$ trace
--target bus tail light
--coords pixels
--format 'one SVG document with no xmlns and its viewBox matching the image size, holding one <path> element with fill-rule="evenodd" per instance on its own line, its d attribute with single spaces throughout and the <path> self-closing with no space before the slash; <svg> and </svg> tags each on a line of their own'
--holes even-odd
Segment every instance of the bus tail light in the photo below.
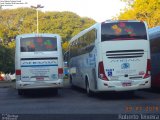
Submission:
<svg viewBox="0 0 160 120">
<path fill-rule="evenodd" d="M 98 69 L 98 77 L 103 80 L 108 80 L 107 76 L 105 74 L 103 62 L 101 62 L 103 61 L 99 62 Z"/>
<path fill-rule="evenodd" d="M 147 67 L 146 72 L 144 76 L 144 79 L 150 77 L 151 73 L 151 63 L 150 59 L 147 59 Z"/>
<path fill-rule="evenodd" d="M 16 70 L 16 75 L 21 75 L 21 70 Z"/>
<path fill-rule="evenodd" d="M 58 75 L 59 79 L 62 79 L 63 77 L 63 68 L 58 68 Z"/>
</svg>

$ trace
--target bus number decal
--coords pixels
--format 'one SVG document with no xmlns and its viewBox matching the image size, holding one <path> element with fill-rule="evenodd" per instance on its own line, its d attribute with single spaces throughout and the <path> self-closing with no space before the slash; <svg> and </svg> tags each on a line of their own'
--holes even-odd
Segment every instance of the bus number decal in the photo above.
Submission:
<svg viewBox="0 0 160 120">
<path fill-rule="evenodd" d="M 114 69 L 106 69 L 108 76 L 112 76 L 112 71 L 113 73 Z"/>
</svg>

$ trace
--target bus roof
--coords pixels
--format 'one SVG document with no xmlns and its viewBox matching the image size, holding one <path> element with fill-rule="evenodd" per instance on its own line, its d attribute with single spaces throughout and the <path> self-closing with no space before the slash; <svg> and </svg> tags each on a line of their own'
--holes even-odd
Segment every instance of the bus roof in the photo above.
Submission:
<svg viewBox="0 0 160 120">
<path fill-rule="evenodd" d="M 101 23 L 96 23 L 94 24 L 88 28 L 85 29 L 73 37 L 69 42 L 69 44 L 75 40 L 76 39 L 83 35 L 87 32 L 91 30 L 96 27 L 96 26 L 100 24 Z"/>
<path fill-rule="evenodd" d="M 149 31 L 149 34 L 158 33 L 160 32 L 160 26 L 156 26 L 156 27 L 151 28 L 147 31 Z"/>
<path fill-rule="evenodd" d="M 155 37 L 160 36 L 160 26 L 156 26 L 156 27 L 151 28 L 148 30 L 150 38 L 157 38 Z"/>
<path fill-rule="evenodd" d="M 82 31 L 73 37 L 69 42 L 69 44 L 78 38 L 83 35 L 87 32 L 99 25 L 100 25 L 104 23 L 108 23 L 121 22 L 144 22 L 145 24 L 145 21 L 131 20 L 107 20 L 105 21 L 100 23 L 96 23 L 90 27 Z"/>
<path fill-rule="evenodd" d="M 109 23 L 122 22 L 146 22 L 144 21 L 132 20 L 107 20 L 101 23 Z"/>
<path fill-rule="evenodd" d="M 35 37 L 48 36 L 55 36 L 60 37 L 60 35 L 58 34 L 44 33 L 38 33 L 40 34 L 34 33 L 29 33 L 27 34 L 21 34 L 16 36 L 16 38 L 22 37 L 26 38 L 24 37 Z"/>
</svg>

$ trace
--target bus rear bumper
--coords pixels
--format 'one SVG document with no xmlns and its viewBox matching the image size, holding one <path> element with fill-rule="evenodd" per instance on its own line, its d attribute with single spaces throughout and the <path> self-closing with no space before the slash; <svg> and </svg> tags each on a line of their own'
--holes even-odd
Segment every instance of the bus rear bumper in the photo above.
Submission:
<svg viewBox="0 0 160 120">
<path fill-rule="evenodd" d="M 63 86 L 63 79 L 59 79 L 55 81 L 40 81 L 36 82 L 38 81 L 34 82 L 31 82 L 25 81 L 26 82 L 22 81 L 16 81 L 16 89 L 39 89 L 43 88 L 41 89 L 46 88 L 62 88 Z"/>
<path fill-rule="evenodd" d="M 99 80 L 96 92 L 103 91 L 127 91 L 134 90 L 143 89 L 150 88 L 151 86 L 151 80 L 150 78 L 146 78 L 148 79 L 129 81 L 107 81 Z"/>
</svg>

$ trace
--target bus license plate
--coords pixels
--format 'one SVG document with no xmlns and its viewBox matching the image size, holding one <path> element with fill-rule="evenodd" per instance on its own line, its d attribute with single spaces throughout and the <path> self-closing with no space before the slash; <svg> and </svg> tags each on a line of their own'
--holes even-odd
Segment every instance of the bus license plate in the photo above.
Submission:
<svg viewBox="0 0 160 120">
<path fill-rule="evenodd" d="M 36 80 L 44 80 L 44 77 L 36 77 Z"/>
<path fill-rule="evenodd" d="M 124 87 L 131 86 L 132 85 L 131 82 L 123 82 L 122 85 Z"/>
</svg>

